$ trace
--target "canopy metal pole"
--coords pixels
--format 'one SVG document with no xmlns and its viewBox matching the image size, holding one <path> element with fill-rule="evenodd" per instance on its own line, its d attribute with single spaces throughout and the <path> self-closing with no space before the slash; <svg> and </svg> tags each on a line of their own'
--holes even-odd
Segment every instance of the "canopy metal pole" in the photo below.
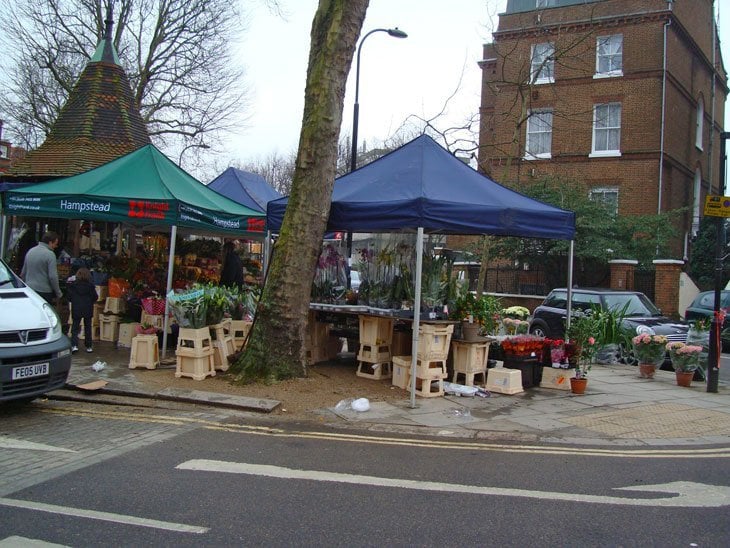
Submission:
<svg viewBox="0 0 730 548">
<path fill-rule="evenodd" d="M 568 267 L 567 280 L 567 300 L 566 311 L 567 315 L 566 320 L 566 332 L 570 327 L 571 322 L 572 302 L 573 271 L 574 253 L 574 240 L 571 239 L 569 249 Z"/>
<path fill-rule="evenodd" d="M 417 359 L 419 338 L 420 316 L 421 288 L 424 231 L 423 227 L 419 227 L 417 232 L 416 249 L 415 295 L 414 296 L 414 314 L 413 325 L 411 367 L 410 392 L 411 394 L 410 401 L 410 408 L 415 409 Z"/>
<path fill-rule="evenodd" d="M 0 259 L 4 259 L 6 250 L 7 230 L 8 220 L 6 215 L 3 212 L 0 216 L 0 222 L 2 227 L 0 234 Z"/>
<path fill-rule="evenodd" d="M 267 229 L 265 236 L 263 244 L 263 252 L 262 271 L 266 272 L 268 268 L 268 264 L 270 259 L 271 231 Z"/>
<path fill-rule="evenodd" d="M 176 225 L 172 225 L 170 238 L 168 267 L 166 291 L 165 295 L 169 294 L 172 288 L 172 283 L 174 264 L 176 241 L 177 227 Z M 165 360 L 167 345 L 167 333 L 169 325 L 169 300 L 165 297 L 165 303 L 163 327 L 163 339 L 161 353 L 161 358 Z"/>
</svg>

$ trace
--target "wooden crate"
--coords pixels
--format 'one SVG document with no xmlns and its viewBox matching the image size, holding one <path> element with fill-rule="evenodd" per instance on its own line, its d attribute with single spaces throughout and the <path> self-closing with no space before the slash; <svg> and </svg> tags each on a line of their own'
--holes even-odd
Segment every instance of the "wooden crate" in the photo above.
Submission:
<svg viewBox="0 0 730 548">
<path fill-rule="evenodd" d="M 448 356 L 451 340 L 454 328 L 454 324 L 444 325 L 421 324 L 419 327 L 418 359 L 426 361 L 435 360 L 446 360 Z"/>
<path fill-rule="evenodd" d="M 100 333 L 99 337 L 101 341 L 116 342 L 119 335 L 119 317 L 114 315 L 100 315 Z"/>
<path fill-rule="evenodd" d="M 105 298 L 105 303 L 103 311 L 104 314 L 123 314 L 126 310 L 126 300 L 121 298 L 109 297 Z"/>
<path fill-rule="evenodd" d="M 142 324 L 134 322 L 132 323 L 123 323 L 119 325 L 119 332 L 118 336 L 117 345 L 121 347 L 130 347 L 131 349 L 133 339 L 136 335 L 136 328 Z"/>
<path fill-rule="evenodd" d="M 393 338 L 393 319 L 374 316 L 359 315 L 359 340 L 360 344 L 375 346 L 376 345 L 391 345 Z"/>
</svg>

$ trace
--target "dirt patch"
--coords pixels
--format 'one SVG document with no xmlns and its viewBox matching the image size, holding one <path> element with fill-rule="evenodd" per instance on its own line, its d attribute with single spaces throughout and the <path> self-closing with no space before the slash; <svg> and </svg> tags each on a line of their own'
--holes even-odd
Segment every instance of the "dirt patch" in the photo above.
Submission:
<svg viewBox="0 0 730 548">
<path fill-rule="evenodd" d="M 286 380 L 273 384 L 258 383 L 242 385 L 234 384 L 231 377 L 225 373 L 217 372 L 216 376 L 197 381 L 187 378 L 175 378 L 173 365 L 154 370 L 138 369 L 129 371 L 149 390 L 157 391 L 168 387 L 182 389 L 207 391 L 251 397 L 277 400 L 283 403 L 273 413 L 303 418 L 311 415 L 311 411 L 334 406 L 343 399 L 365 397 L 372 401 L 399 401 L 408 400 L 408 391 L 392 386 L 390 379 L 384 380 L 373 380 L 356 376 L 357 364 L 353 362 L 346 362 L 325 362 L 309 367 L 309 377 Z"/>
</svg>

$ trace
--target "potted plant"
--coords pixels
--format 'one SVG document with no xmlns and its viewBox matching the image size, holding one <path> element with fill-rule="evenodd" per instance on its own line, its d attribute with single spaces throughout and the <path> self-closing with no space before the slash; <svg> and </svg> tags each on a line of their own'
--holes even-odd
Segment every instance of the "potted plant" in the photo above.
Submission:
<svg viewBox="0 0 730 548">
<path fill-rule="evenodd" d="M 622 327 L 628 303 L 621 309 L 614 308 L 608 309 L 603 309 L 597 306 L 593 306 L 592 313 L 595 319 L 595 333 L 596 345 L 595 362 L 601 364 L 613 364 L 618 363 L 621 352 L 621 345 L 626 343 L 628 335 L 626 328 Z"/>
<path fill-rule="evenodd" d="M 457 297 L 450 309 L 450 318 L 462 321 L 462 338 L 467 341 L 476 339 L 482 330 L 492 334 L 497 329 L 497 323 L 496 319 L 499 308 L 499 299 L 489 295 L 482 295 L 477 298 L 475 294 L 467 290 L 463 290 Z"/>
<path fill-rule="evenodd" d="M 690 387 L 695 370 L 699 367 L 700 356 L 703 350 L 702 346 L 694 345 L 690 345 L 680 342 L 671 342 L 666 345 L 666 349 L 669 353 L 672 364 L 675 370 L 677 386 Z"/>
<path fill-rule="evenodd" d="M 587 385 L 587 375 L 591 368 L 596 348 L 595 334 L 597 329 L 597 320 L 594 314 L 577 312 L 572 319 L 566 330 L 566 338 L 568 342 L 565 346 L 566 353 L 569 363 L 574 367 L 575 375 L 570 380 L 572 393 L 583 394 Z"/>
<path fill-rule="evenodd" d="M 665 358 L 666 350 L 666 346 L 668 341 L 666 337 L 662 335 L 651 335 L 644 333 L 631 338 L 635 354 L 639 363 L 640 377 L 649 379 L 653 378 L 657 365 L 661 364 Z"/>
</svg>

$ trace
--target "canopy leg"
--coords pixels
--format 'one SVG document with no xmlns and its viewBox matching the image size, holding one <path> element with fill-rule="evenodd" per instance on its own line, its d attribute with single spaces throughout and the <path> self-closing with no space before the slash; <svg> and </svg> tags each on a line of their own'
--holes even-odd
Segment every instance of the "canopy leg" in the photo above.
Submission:
<svg viewBox="0 0 730 548">
<path fill-rule="evenodd" d="M 172 225 L 171 230 L 168 265 L 167 280 L 165 295 L 168 295 L 172 289 L 172 282 L 174 265 L 176 241 L 177 227 L 176 225 Z M 167 347 L 167 335 L 169 324 L 169 299 L 165 298 L 165 303 L 163 324 L 163 337 L 161 353 L 161 358 L 165 360 Z"/>
<path fill-rule="evenodd" d="M 410 408 L 416 408 L 415 400 L 416 394 L 416 376 L 420 319 L 421 285 L 424 231 L 422 227 L 419 227 L 417 232 L 416 249 L 415 295 L 414 296 L 414 313 L 412 343 L 412 352 L 410 388 L 411 395 L 410 400 Z"/>
</svg>

